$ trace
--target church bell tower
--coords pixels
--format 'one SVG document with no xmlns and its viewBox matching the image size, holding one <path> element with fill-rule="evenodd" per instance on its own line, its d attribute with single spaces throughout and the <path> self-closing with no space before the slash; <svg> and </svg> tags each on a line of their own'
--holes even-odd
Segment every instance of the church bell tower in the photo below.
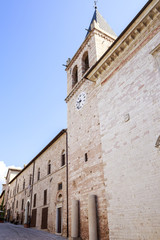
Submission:
<svg viewBox="0 0 160 240">
<path fill-rule="evenodd" d="M 114 41 L 116 39 L 116 35 L 99 12 L 95 6 L 95 10 L 85 38 L 83 42 L 75 54 L 72 59 L 68 59 L 66 68 L 67 74 L 67 94 L 66 101 L 67 105 L 68 145 L 68 163 L 69 185 L 69 234 L 72 238 L 79 237 L 86 240 L 89 239 L 89 223 L 88 212 L 89 208 L 88 203 L 89 196 L 95 196 L 98 200 L 99 224 L 99 234 L 101 239 L 107 239 L 108 234 L 107 205 L 105 198 L 103 167 L 101 144 L 100 128 L 97 93 L 101 89 L 96 84 L 85 77 L 86 73 L 90 70 Z M 80 218 L 78 224 L 80 229 L 76 235 L 72 225 L 76 221 L 73 217 L 75 202 L 76 200 L 79 204 Z"/>
</svg>

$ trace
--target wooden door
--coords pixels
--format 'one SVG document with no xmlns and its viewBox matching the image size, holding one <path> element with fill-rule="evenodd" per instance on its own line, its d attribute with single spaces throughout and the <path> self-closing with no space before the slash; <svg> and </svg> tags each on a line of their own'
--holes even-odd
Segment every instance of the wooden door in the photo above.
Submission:
<svg viewBox="0 0 160 240">
<path fill-rule="evenodd" d="M 32 212 L 31 225 L 31 227 L 36 227 L 36 219 L 37 213 L 37 209 L 33 209 Z"/>
<path fill-rule="evenodd" d="M 47 229 L 48 221 L 48 206 L 47 208 L 43 208 L 42 211 L 42 218 L 41 225 L 41 229 Z"/>
<path fill-rule="evenodd" d="M 63 208 L 57 208 L 57 233 L 61 233 L 62 224 L 61 223 L 61 209 Z"/>
<path fill-rule="evenodd" d="M 24 222 L 24 214 L 25 213 L 21 212 L 21 222 L 22 226 Z"/>
</svg>

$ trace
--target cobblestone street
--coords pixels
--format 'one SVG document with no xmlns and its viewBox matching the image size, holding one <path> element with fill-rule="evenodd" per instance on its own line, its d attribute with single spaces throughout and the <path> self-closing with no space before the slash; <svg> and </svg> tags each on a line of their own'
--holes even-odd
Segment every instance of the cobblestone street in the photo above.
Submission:
<svg viewBox="0 0 160 240">
<path fill-rule="evenodd" d="M 0 240 L 62 240 L 66 239 L 66 238 L 49 233 L 44 231 L 38 230 L 31 228 L 25 228 L 21 225 L 16 225 L 8 223 L 0 223 Z"/>
</svg>

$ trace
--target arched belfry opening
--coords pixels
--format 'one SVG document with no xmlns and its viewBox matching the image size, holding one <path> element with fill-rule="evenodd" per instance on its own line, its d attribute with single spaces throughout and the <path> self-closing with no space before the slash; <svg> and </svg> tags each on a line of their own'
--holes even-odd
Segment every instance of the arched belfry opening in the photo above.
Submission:
<svg viewBox="0 0 160 240">
<path fill-rule="evenodd" d="M 72 89 L 78 81 L 78 69 L 77 65 L 73 68 L 72 77 Z"/>
<path fill-rule="evenodd" d="M 82 61 L 82 74 L 83 74 L 88 70 L 89 66 L 89 62 L 88 51 L 87 51 L 83 54 Z"/>
</svg>

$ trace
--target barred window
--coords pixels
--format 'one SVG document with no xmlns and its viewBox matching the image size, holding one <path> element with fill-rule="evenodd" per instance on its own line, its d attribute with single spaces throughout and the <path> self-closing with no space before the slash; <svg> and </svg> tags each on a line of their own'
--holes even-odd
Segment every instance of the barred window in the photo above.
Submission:
<svg viewBox="0 0 160 240">
<path fill-rule="evenodd" d="M 58 190 L 62 190 L 62 182 L 60 183 L 58 183 Z"/>
</svg>

